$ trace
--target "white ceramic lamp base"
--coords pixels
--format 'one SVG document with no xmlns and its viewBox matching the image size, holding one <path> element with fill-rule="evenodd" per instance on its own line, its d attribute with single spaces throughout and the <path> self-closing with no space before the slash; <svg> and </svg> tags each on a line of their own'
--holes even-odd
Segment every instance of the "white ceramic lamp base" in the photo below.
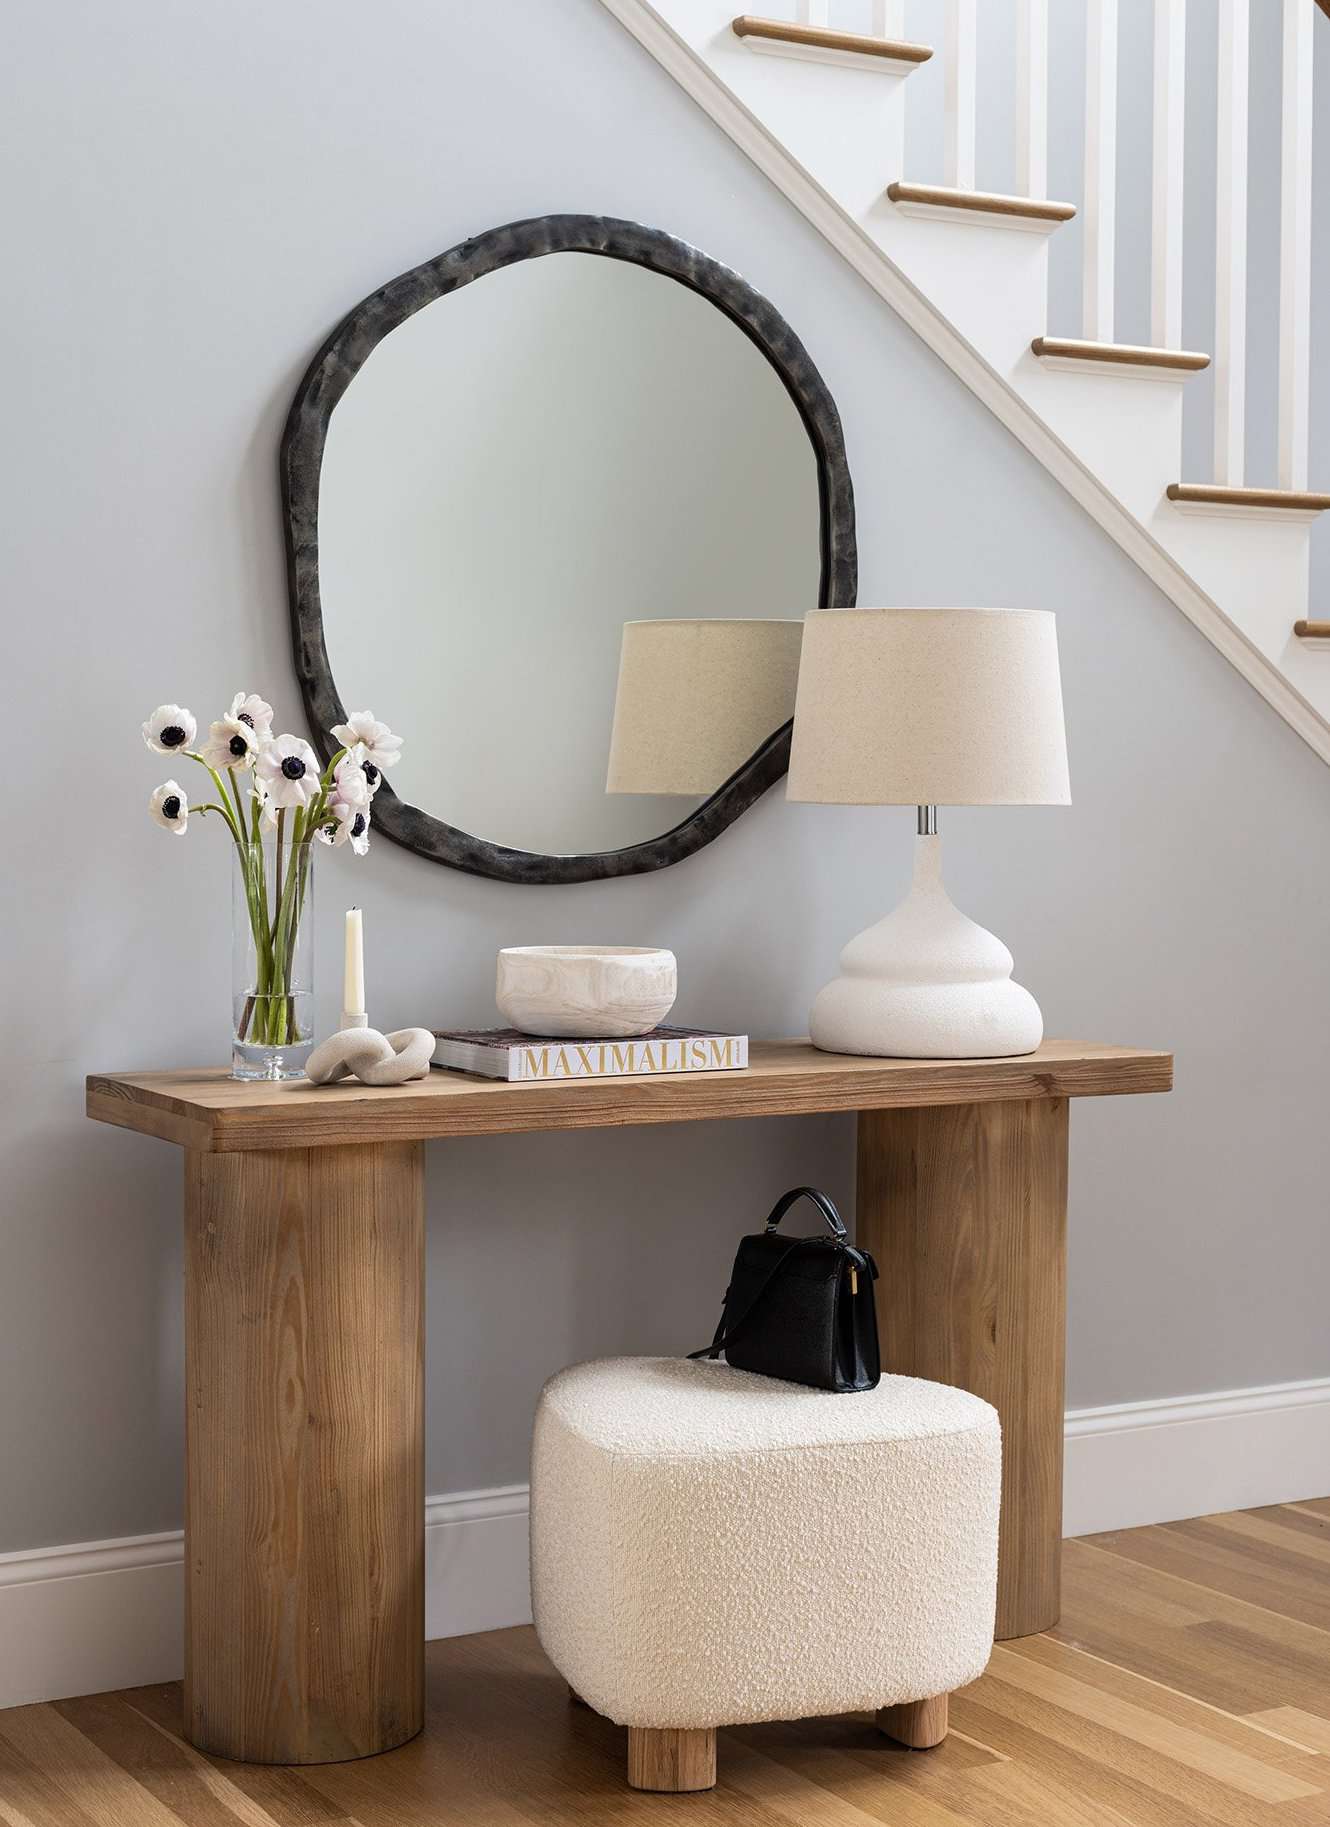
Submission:
<svg viewBox="0 0 1330 1827">
<path fill-rule="evenodd" d="M 817 994 L 809 1023 L 812 1043 L 823 1050 L 881 1057 L 983 1059 L 1032 1053 L 1042 1041 L 1043 1019 L 1033 996 L 1011 980 L 1013 957 L 999 939 L 958 911 L 941 884 L 941 838 L 931 835 L 917 837 L 912 887 L 904 901 L 887 916 L 852 939 L 840 954 L 840 974 Z"/>
</svg>

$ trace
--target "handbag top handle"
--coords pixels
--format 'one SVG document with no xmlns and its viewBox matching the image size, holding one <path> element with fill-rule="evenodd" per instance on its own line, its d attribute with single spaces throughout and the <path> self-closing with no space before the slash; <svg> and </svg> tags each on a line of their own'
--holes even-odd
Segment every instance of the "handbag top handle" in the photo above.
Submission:
<svg viewBox="0 0 1330 1827">
<path fill-rule="evenodd" d="M 846 1241 L 848 1234 L 846 1228 L 834 1204 L 818 1189 L 805 1186 L 790 1190 L 780 1198 L 769 1215 L 765 1229 L 768 1234 L 775 1231 L 786 1214 L 795 1203 L 803 1198 L 807 1198 L 818 1208 L 837 1241 Z"/>
</svg>

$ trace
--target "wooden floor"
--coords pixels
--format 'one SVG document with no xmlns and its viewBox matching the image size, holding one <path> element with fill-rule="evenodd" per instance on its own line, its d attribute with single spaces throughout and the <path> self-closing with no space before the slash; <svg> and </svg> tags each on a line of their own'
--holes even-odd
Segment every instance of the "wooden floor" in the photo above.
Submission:
<svg viewBox="0 0 1330 1827">
<path fill-rule="evenodd" d="M 427 1728 L 414 1743 L 378 1759 L 293 1771 L 203 1758 L 178 1738 L 179 1688 L 169 1685 L 0 1712 L 0 1818 L 11 1827 L 269 1827 L 528 1827 L 644 1821 L 659 1827 L 1207 1827 L 1330 1827 L 1330 1498 L 1066 1542 L 1064 1615 L 1055 1632 L 998 1647 L 986 1675 L 952 1700 L 953 1733 L 940 1749 L 918 1754 L 890 1747 L 860 1716 L 731 1730 L 720 1735 L 718 1788 L 686 1797 L 638 1796 L 622 1787 L 626 1733 L 568 1700 L 527 1629 L 431 1643 Z"/>
</svg>

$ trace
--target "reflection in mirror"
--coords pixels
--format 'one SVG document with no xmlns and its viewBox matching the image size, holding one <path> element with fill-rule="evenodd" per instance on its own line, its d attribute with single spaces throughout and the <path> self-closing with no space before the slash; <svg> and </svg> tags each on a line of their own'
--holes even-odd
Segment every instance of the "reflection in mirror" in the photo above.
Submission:
<svg viewBox="0 0 1330 1827">
<path fill-rule="evenodd" d="M 794 715 L 804 622 L 799 620 L 679 618 L 670 620 L 630 622 L 625 626 L 611 741 L 608 789 L 613 794 L 710 795 Z"/>
<path fill-rule="evenodd" d="M 644 265 L 562 251 L 504 266 L 416 311 L 376 345 L 331 414 L 319 483 L 317 561 L 330 674 L 348 711 L 370 704 L 413 736 L 391 783 L 402 799 L 490 843 L 554 855 L 612 850 L 651 838 L 679 822 L 700 800 L 605 792 L 623 624 L 670 617 L 800 618 L 819 601 L 821 546 L 818 461 L 801 417 L 770 361 L 710 300 Z"/>
</svg>

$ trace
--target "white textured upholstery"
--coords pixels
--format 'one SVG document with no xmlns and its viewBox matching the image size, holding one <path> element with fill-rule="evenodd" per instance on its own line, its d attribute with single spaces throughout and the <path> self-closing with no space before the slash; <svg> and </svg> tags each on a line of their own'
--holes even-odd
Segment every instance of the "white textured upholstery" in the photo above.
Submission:
<svg viewBox="0 0 1330 1827">
<path fill-rule="evenodd" d="M 533 1447 L 531 1540 L 534 1617 L 543 1649 L 573 1689 L 592 1707 L 622 1725 L 696 1728 L 869 1709 L 944 1694 L 978 1676 L 992 1652 L 1001 1442 L 996 1411 L 965 1391 L 890 1375 L 872 1393 L 832 1394 L 753 1375 L 719 1363 L 629 1357 L 586 1363 L 561 1372 L 547 1384 L 538 1407 Z"/>
</svg>

